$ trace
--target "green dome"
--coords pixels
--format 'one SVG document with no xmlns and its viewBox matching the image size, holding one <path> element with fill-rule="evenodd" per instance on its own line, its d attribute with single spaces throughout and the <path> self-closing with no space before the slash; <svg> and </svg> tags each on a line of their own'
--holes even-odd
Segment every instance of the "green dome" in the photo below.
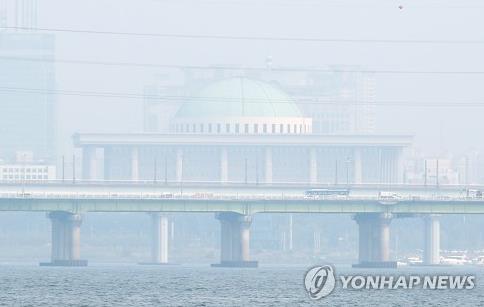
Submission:
<svg viewBox="0 0 484 307">
<path fill-rule="evenodd" d="M 284 92 L 276 87 L 268 83 L 243 77 L 226 79 L 212 83 L 195 94 L 193 98 L 188 98 L 178 111 L 176 115 L 177 118 L 184 117 L 210 118 L 217 117 L 302 117 L 300 110 L 293 100 Z"/>
</svg>

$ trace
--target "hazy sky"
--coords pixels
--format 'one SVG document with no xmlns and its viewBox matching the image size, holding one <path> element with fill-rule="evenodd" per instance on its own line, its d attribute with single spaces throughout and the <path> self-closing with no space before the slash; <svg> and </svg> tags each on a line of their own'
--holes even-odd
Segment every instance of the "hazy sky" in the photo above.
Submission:
<svg viewBox="0 0 484 307">
<path fill-rule="evenodd" d="M 271 55 L 275 66 L 311 67 L 338 64 L 358 65 L 370 70 L 449 71 L 484 71 L 484 3 L 480 1 L 373 1 L 365 0 L 343 1 L 254 1 L 201 0 L 197 1 L 110 0 L 63 1 L 41 0 L 40 5 L 39 27 L 125 32 L 311 38 L 336 39 L 421 40 L 479 41 L 477 43 L 408 43 L 273 41 L 194 39 L 65 33 L 57 33 L 57 59 L 191 65 L 232 64 L 250 66 L 263 66 L 267 55 Z M 484 124 L 483 120 L 484 108 L 400 107 L 378 107 L 378 131 L 382 133 L 415 133 L 417 147 L 434 155 L 442 149 L 459 153 L 473 147 L 484 149 L 484 143 L 479 141 Z M 480 102 L 484 106 L 484 74 L 377 74 L 377 101 L 404 101 L 430 103 L 453 102 Z M 76 131 L 139 131 L 141 127 L 141 100 L 132 99 L 59 96 L 61 120 L 60 130 L 63 141 L 70 145 L 69 135 Z M 58 88 L 69 90 L 141 93 L 144 85 L 153 83 L 161 70 L 152 68 L 114 67 L 91 65 L 58 64 Z"/>
</svg>

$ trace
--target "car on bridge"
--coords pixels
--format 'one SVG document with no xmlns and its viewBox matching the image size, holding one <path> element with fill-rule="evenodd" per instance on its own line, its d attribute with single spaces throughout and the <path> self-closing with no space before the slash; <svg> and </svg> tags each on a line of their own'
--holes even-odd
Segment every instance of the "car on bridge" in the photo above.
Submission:
<svg viewBox="0 0 484 307">
<path fill-rule="evenodd" d="M 466 197 L 469 198 L 476 198 L 480 199 L 483 198 L 483 192 L 481 190 L 473 189 L 467 189 L 466 192 Z"/>
<path fill-rule="evenodd" d="M 305 191 L 305 198 L 311 199 L 315 199 L 327 197 L 345 197 L 349 196 L 350 190 L 348 189 L 332 189 L 325 188 L 321 189 L 312 189 Z"/>
</svg>

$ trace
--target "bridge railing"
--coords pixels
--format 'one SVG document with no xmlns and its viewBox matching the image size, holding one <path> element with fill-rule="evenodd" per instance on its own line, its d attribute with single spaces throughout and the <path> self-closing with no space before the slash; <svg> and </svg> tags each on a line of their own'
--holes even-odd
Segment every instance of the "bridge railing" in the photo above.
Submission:
<svg viewBox="0 0 484 307">
<path fill-rule="evenodd" d="M 9 191 L 7 192 L 0 192 L 0 198 L 19 199 L 136 199 L 167 200 L 171 199 L 178 200 L 230 200 L 234 201 L 255 200 L 288 200 L 311 201 L 339 201 L 376 200 L 385 203 L 392 203 L 402 201 L 411 201 L 415 202 L 430 201 L 470 201 L 474 200 L 482 202 L 483 198 L 449 195 L 405 195 L 393 198 L 387 198 L 376 195 L 356 195 L 342 196 L 330 195 L 314 197 L 308 197 L 303 195 L 293 194 L 250 194 L 230 193 L 226 194 L 210 193 L 112 193 L 108 192 L 104 193 L 60 192 L 56 193 L 52 192 L 33 192 Z"/>
<path fill-rule="evenodd" d="M 276 181 L 268 183 L 253 181 L 194 181 L 152 180 L 77 180 L 67 179 L 43 180 L 35 180 L 31 179 L 27 180 L 20 179 L 14 180 L 8 180 L 0 179 L 0 185 L 7 186 L 33 186 L 44 185 L 53 186 L 60 185 L 64 186 L 69 185 L 102 186 L 102 185 L 119 186 L 148 186 L 171 187 L 180 187 L 178 188 L 197 186 L 230 187 L 283 187 L 306 188 L 345 188 L 354 189 L 363 188 L 380 190 L 391 189 L 459 189 L 463 190 L 474 189 L 484 189 L 484 185 L 480 184 L 426 184 L 419 184 L 383 183 L 378 182 L 357 184 L 353 183 L 315 183 L 300 181 L 296 182 L 284 181 Z"/>
</svg>

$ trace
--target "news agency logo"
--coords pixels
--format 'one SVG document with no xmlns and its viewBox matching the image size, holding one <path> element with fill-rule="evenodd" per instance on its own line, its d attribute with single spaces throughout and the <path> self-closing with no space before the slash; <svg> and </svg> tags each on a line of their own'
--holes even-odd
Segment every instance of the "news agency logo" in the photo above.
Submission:
<svg viewBox="0 0 484 307">
<path fill-rule="evenodd" d="M 415 288 L 433 290 L 467 290 L 474 289 L 475 285 L 475 275 L 399 275 L 395 276 L 389 275 L 341 275 L 338 279 L 335 273 L 334 267 L 330 265 L 318 266 L 309 269 L 306 273 L 304 283 L 307 292 L 310 298 L 314 300 L 319 300 L 331 294 L 339 282 L 342 289 L 365 290 L 413 289 Z"/>
<path fill-rule="evenodd" d="M 311 299 L 318 300 L 330 294 L 334 290 L 336 283 L 336 279 L 334 273 L 334 268 L 328 264 L 324 266 L 318 266 L 311 269 L 306 273 L 305 280 L 305 286 L 308 293 Z"/>
</svg>

